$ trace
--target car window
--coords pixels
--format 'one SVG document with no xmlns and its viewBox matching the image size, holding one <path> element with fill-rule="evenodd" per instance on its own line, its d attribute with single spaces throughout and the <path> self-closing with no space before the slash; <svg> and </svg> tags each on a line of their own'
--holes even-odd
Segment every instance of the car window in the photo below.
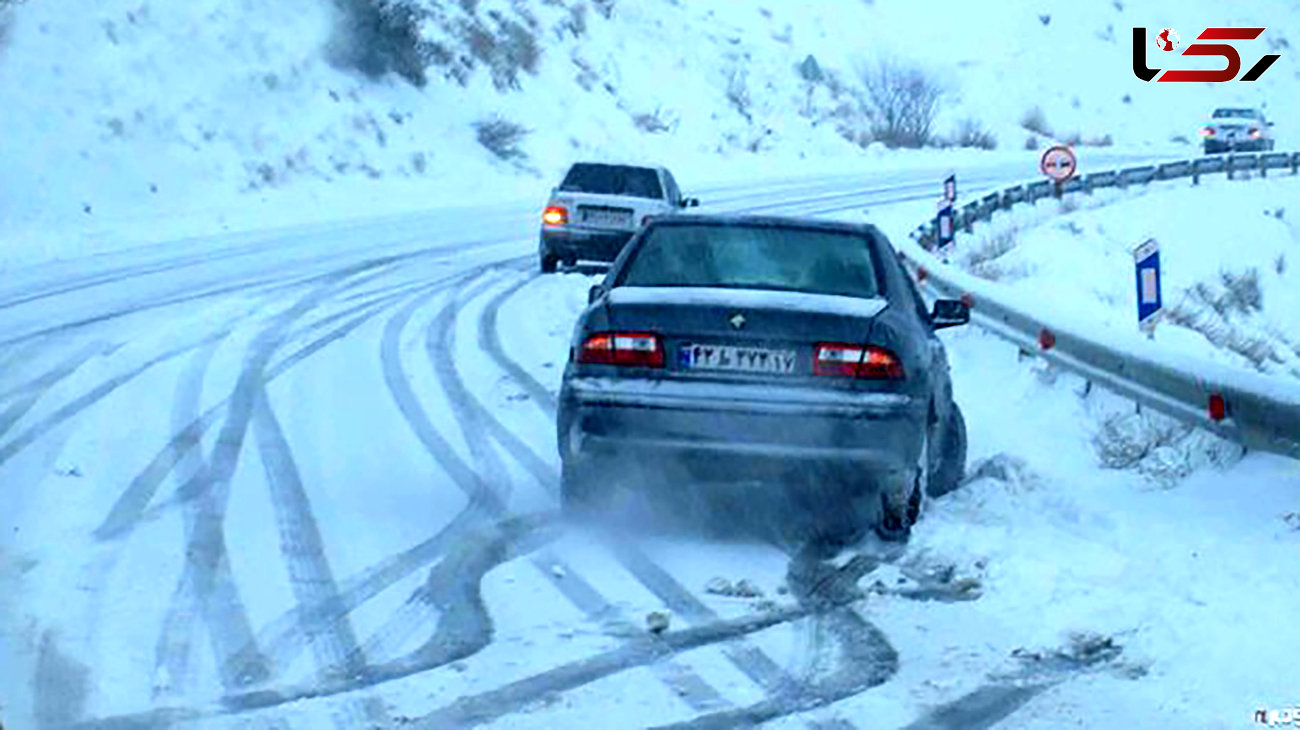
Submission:
<svg viewBox="0 0 1300 730">
<path fill-rule="evenodd" d="M 932 325 L 932 320 L 924 298 L 912 276 L 908 272 L 907 267 L 896 250 L 892 259 L 896 271 L 905 283 L 903 292 L 899 294 L 903 299 L 910 300 L 910 303 L 923 323 L 928 327 Z"/>
<path fill-rule="evenodd" d="M 561 191 L 616 195 L 659 199 L 664 196 L 657 173 L 654 169 L 628 166 L 581 163 L 573 166 L 565 177 L 559 188 Z"/>
<path fill-rule="evenodd" d="M 700 286 L 767 289 L 866 297 L 879 296 L 881 289 L 869 241 L 860 234 L 765 226 L 712 224 L 662 225 L 649 230 L 629 259 L 616 285 L 639 286 Z"/>
<path fill-rule="evenodd" d="M 1258 113 L 1252 109 L 1236 109 L 1222 108 L 1216 110 L 1213 114 L 1213 118 L 1239 118 L 1252 119 L 1257 117 Z"/>
<path fill-rule="evenodd" d="M 673 204 L 677 204 L 681 198 L 680 190 L 671 172 L 665 171 L 664 176 L 666 187 L 666 197 L 667 201 Z"/>
</svg>

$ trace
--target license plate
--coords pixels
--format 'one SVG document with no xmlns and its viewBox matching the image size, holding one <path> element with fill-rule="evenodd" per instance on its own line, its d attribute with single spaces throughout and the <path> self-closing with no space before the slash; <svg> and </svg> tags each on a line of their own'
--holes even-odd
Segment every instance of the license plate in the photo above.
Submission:
<svg viewBox="0 0 1300 730">
<path fill-rule="evenodd" d="M 743 372 L 788 375 L 794 373 L 797 358 L 795 350 L 782 350 L 762 348 L 704 344 L 683 344 L 678 351 L 679 364 L 683 369 Z"/>
<path fill-rule="evenodd" d="M 602 226 L 621 227 L 630 227 L 632 219 L 632 213 L 610 210 L 593 210 L 589 209 L 583 211 L 582 222 L 584 223 Z"/>
</svg>

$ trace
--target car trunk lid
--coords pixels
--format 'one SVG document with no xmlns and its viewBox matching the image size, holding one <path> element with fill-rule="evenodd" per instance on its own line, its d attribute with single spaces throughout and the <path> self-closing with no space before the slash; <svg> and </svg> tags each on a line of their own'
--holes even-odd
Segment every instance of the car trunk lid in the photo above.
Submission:
<svg viewBox="0 0 1300 730">
<path fill-rule="evenodd" d="M 615 287 L 604 300 L 608 319 L 612 330 L 653 332 L 662 338 L 666 375 L 734 380 L 811 378 L 814 373 L 814 349 L 817 343 L 862 343 L 868 340 L 874 318 L 888 306 L 884 299 L 785 291 L 707 287 Z"/>
</svg>

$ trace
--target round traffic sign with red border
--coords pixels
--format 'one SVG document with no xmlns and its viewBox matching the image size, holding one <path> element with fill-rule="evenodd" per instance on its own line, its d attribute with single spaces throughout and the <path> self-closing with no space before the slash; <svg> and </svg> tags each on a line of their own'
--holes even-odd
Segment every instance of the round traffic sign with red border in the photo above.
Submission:
<svg viewBox="0 0 1300 730">
<path fill-rule="evenodd" d="M 1045 151 L 1040 159 L 1040 170 L 1051 179 L 1057 182 L 1062 182 L 1073 176 L 1077 171 L 1077 159 L 1074 153 L 1068 146 L 1056 145 Z"/>
</svg>

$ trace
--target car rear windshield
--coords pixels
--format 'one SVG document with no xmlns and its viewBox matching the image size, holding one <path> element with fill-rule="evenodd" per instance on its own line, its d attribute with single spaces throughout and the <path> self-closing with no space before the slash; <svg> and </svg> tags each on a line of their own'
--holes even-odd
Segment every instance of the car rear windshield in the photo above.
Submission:
<svg viewBox="0 0 1300 730">
<path fill-rule="evenodd" d="M 630 196 L 645 198 L 662 199 L 663 195 L 657 173 L 654 169 L 628 166 L 583 163 L 574 165 L 569 171 L 560 186 L 560 191 Z"/>
<path fill-rule="evenodd" d="M 1213 118 L 1255 118 L 1256 114 L 1255 110 L 1251 109 L 1236 109 L 1223 108 L 1215 110 L 1213 114 Z"/>
<path fill-rule="evenodd" d="M 880 288 L 869 240 L 860 234 L 783 227 L 713 224 L 677 224 L 652 227 L 646 234 L 619 277 L 618 284 L 628 286 L 689 286 L 764 289 L 868 297 L 879 296 Z"/>
</svg>

